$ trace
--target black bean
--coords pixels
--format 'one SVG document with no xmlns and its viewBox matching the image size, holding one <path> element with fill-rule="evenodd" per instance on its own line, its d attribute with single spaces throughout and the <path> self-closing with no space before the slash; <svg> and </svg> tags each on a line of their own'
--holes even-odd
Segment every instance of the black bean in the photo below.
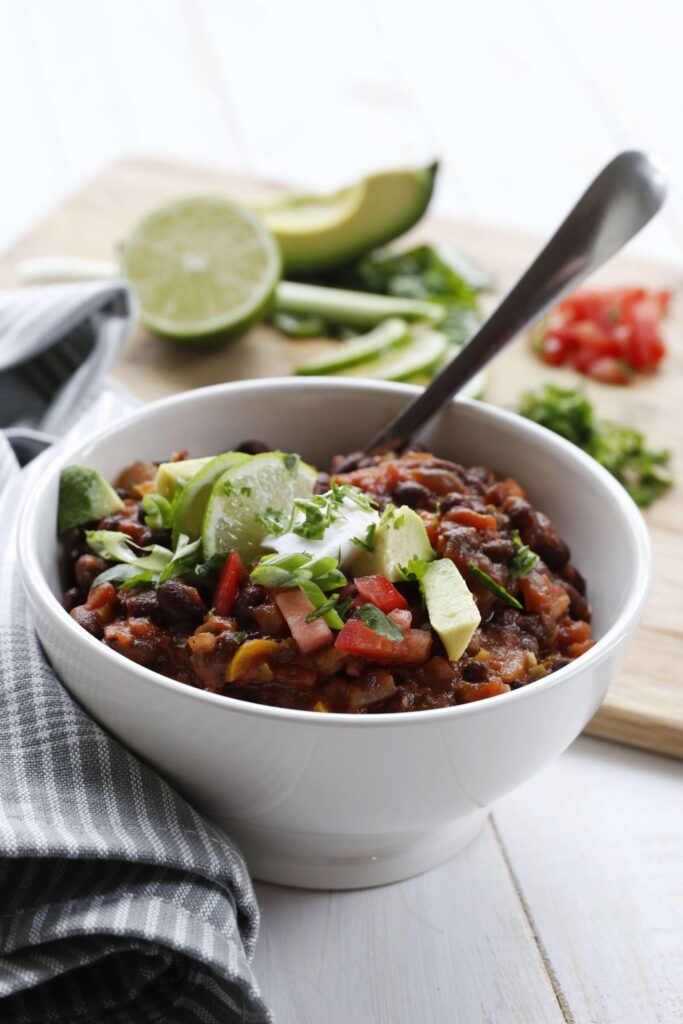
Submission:
<svg viewBox="0 0 683 1024">
<path fill-rule="evenodd" d="M 407 505 L 412 508 L 428 504 L 432 496 L 427 488 L 420 484 L 412 481 L 401 481 L 393 489 L 392 496 L 395 503 Z"/>
<path fill-rule="evenodd" d="M 239 445 L 235 450 L 250 455 L 257 455 L 272 451 L 272 448 L 259 440 L 246 440 Z"/>
<path fill-rule="evenodd" d="M 571 584 L 565 581 L 560 581 L 570 598 L 570 614 L 573 619 L 587 622 L 591 622 L 591 611 L 589 603 L 583 595 Z"/>
<path fill-rule="evenodd" d="M 169 624 L 187 623 L 192 624 L 198 624 L 203 620 L 206 610 L 205 606 L 197 589 L 187 585 L 177 578 L 163 582 L 157 589 L 157 599 L 162 618 Z"/>
<path fill-rule="evenodd" d="M 85 600 L 85 596 L 81 590 L 77 587 L 72 587 L 65 592 L 62 598 L 62 607 L 66 610 L 70 612 L 77 606 L 83 604 Z"/>
<path fill-rule="evenodd" d="M 268 598 L 268 593 L 264 587 L 249 579 L 238 591 L 234 607 L 234 613 L 237 618 L 246 618 L 250 620 L 250 613 L 252 609 L 264 603 Z"/>
<path fill-rule="evenodd" d="M 486 680 L 488 676 L 488 670 L 484 661 L 479 662 L 471 661 L 463 668 L 462 675 L 463 680 L 470 682 L 481 682 Z"/>
<path fill-rule="evenodd" d="M 104 560 L 92 554 L 83 554 L 77 560 L 74 567 L 74 574 L 77 585 L 84 591 L 88 591 L 96 577 L 105 570 L 106 564 Z"/>
<path fill-rule="evenodd" d="M 506 538 L 501 537 L 487 542 L 482 545 L 482 551 L 491 561 L 501 563 L 506 563 L 510 561 L 514 554 L 515 550 L 515 546 L 513 542 Z"/>
<path fill-rule="evenodd" d="M 123 590 L 119 591 L 119 599 L 122 605 L 126 617 L 145 617 L 158 618 L 160 611 L 156 589 L 153 587 L 143 589 Z"/>
<path fill-rule="evenodd" d="M 79 606 L 72 609 L 71 616 L 79 625 L 92 635 L 99 639 L 103 637 L 104 633 L 103 626 L 95 612 L 87 609 L 83 606 Z"/>
</svg>

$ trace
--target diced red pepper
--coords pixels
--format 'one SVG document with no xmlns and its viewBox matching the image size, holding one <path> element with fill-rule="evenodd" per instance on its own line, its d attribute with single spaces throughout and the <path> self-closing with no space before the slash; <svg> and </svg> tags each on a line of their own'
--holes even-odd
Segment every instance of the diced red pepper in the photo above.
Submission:
<svg viewBox="0 0 683 1024">
<path fill-rule="evenodd" d="M 333 643 L 334 635 L 322 616 L 307 622 L 307 618 L 315 609 L 313 604 L 301 590 L 297 589 L 279 591 L 275 596 L 275 602 L 287 623 L 294 639 L 302 652 L 308 653 Z"/>
<path fill-rule="evenodd" d="M 363 577 L 358 577 L 354 581 L 359 594 L 366 602 L 370 602 L 386 614 L 397 608 L 408 609 L 408 602 L 393 584 L 383 574 L 375 574 Z"/>
<path fill-rule="evenodd" d="M 402 641 L 394 641 L 379 635 L 359 619 L 349 619 L 337 637 L 335 646 L 347 653 L 373 661 L 389 662 L 397 664 L 414 664 L 426 661 L 429 657 L 431 651 L 432 637 L 430 632 L 417 629 L 410 629 L 406 632 Z"/>
<path fill-rule="evenodd" d="M 230 615 L 234 605 L 237 589 L 244 572 L 244 568 L 240 557 L 237 551 L 232 551 L 223 565 L 214 597 L 214 608 L 217 616 L 226 617 Z"/>
</svg>

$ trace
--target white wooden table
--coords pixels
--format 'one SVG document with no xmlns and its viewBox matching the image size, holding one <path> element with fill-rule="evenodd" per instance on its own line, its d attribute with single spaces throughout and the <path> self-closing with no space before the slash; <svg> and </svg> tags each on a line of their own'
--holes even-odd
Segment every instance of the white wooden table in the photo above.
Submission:
<svg viewBox="0 0 683 1024">
<path fill-rule="evenodd" d="M 683 179 L 681 60 L 683 4 L 657 0 L 645 5 L 617 0 L 524 0 L 460 5 L 448 0 L 348 0 L 342 5 L 310 0 L 32 0 L 0 0 L 0 196 L 0 248 L 4 248 L 65 195 L 109 161 L 133 154 L 165 156 L 315 186 L 332 186 L 374 167 L 442 156 L 443 168 L 436 206 L 444 215 L 542 231 L 552 227 L 595 169 L 618 149 L 640 144 L 661 154 L 675 185 Z M 683 768 L 676 762 L 582 738 L 554 765 L 497 805 L 492 822 L 470 848 L 449 864 L 421 878 L 378 890 L 346 894 L 306 893 L 258 885 L 263 921 L 255 969 L 280 1024 L 639 1024 L 683 1022 Z M 666 212 L 633 245 L 639 252 L 680 262 L 683 239 L 683 194 L 674 187 Z"/>
</svg>

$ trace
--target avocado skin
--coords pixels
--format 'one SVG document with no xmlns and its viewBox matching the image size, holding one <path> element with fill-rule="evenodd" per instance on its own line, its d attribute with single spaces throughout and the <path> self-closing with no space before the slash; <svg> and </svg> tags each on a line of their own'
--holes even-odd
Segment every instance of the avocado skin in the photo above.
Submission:
<svg viewBox="0 0 683 1024">
<path fill-rule="evenodd" d="M 58 531 L 60 535 L 70 529 L 97 520 L 121 510 L 124 506 L 122 501 L 111 486 L 97 470 L 80 466 L 68 466 L 63 469 L 60 478 L 58 509 Z"/>
<path fill-rule="evenodd" d="M 414 170 L 406 179 L 413 186 L 401 205 L 393 204 L 391 209 L 382 210 L 381 215 L 373 216 L 373 208 L 382 201 L 363 202 L 350 220 L 317 235 L 313 234 L 307 238 L 279 231 L 268 223 L 267 209 L 261 209 L 261 214 L 279 243 L 285 275 L 302 276 L 313 273 L 317 274 L 339 269 L 353 263 L 371 250 L 392 241 L 406 232 L 424 216 L 432 197 L 438 168 L 438 160 L 426 167 Z M 378 175 L 365 179 L 370 186 L 374 178 L 383 177 Z"/>
</svg>

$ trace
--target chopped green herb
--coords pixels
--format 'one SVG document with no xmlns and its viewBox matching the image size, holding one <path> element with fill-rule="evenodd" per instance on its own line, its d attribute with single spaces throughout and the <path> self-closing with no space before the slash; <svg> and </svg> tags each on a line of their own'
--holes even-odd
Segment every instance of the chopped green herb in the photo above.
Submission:
<svg viewBox="0 0 683 1024">
<path fill-rule="evenodd" d="M 252 492 L 252 488 L 247 485 L 237 487 L 228 479 L 223 482 L 222 489 L 227 496 L 250 496 Z"/>
<path fill-rule="evenodd" d="M 280 536 L 289 530 L 291 523 L 291 516 L 286 514 L 281 510 L 275 509 L 269 506 L 264 512 L 256 513 L 255 517 L 256 521 L 263 525 L 269 535 Z"/>
<path fill-rule="evenodd" d="M 152 529 L 158 530 L 163 529 L 168 529 L 172 526 L 173 518 L 173 509 L 171 504 L 167 499 L 160 495 L 155 493 L 145 495 L 142 499 L 142 506 L 145 513 L 145 524 Z"/>
<path fill-rule="evenodd" d="M 201 543 L 200 538 L 190 543 L 188 535 L 180 534 L 175 550 L 171 559 L 158 575 L 158 583 L 183 575 L 193 569 Z"/>
<path fill-rule="evenodd" d="M 298 467 L 301 460 L 299 454 L 285 454 L 283 457 L 283 461 L 286 468 L 293 476 L 296 476 L 298 471 Z"/>
<path fill-rule="evenodd" d="M 140 575 L 139 569 L 131 564 L 124 563 L 111 566 L 107 569 L 102 571 L 93 581 L 92 586 L 97 586 L 103 583 L 108 582 L 116 583 L 117 582 L 124 583 L 127 581 L 137 579 Z"/>
<path fill-rule="evenodd" d="M 486 572 L 482 570 L 473 562 L 469 562 L 468 567 L 473 576 L 487 589 L 502 601 L 510 606 L 519 610 L 523 610 L 523 606 L 521 602 L 493 579 Z"/>
<path fill-rule="evenodd" d="M 509 574 L 512 579 L 518 579 L 528 574 L 535 566 L 539 560 L 539 556 L 531 550 L 528 546 L 523 544 L 518 530 L 512 530 L 513 541 L 516 549 L 508 567 Z"/>
<path fill-rule="evenodd" d="M 670 467 L 670 453 L 665 450 L 653 450 L 648 448 L 643 434 L 632 428 L 596 419 L 592 405 L 583 392 L 551 385 L 547 385 L 539 390 L 527 392 L 522 399 L 519 411 L 528 418 L 563 436 L 584 450 L 609 471 L 625 488 L 640 507 L 648 507 L 674 483 Z"/>
<path fill-rule="evenodd" d="M 132 589 L 137 586 L 150 582 L 156 584 L 158 575 L 151 570 L 147 570 L 131 577 L 122 583 L 119 589 L 124 590 Z"/>
<path fill-rule="evenodd" d="M 387 615 L 371 604 L 365 604 L 358 608 L 356 614 L 358 618 L 362 621 L 378 635 L 393 641 L 399 642 L 403 640 L 403 632 Z"/>
<path fill-rule="evenodd" d="M 232 635 L 233 641 L 239 646 L 244 643 L 247 637 L 247 633 L 244 629 Z"/>
<path fill-rule="evenodd" d="M 208 577 L 213 577 L 218 575 L 226 559 L 224 554 L 214 554 L 209 559 L 194 566 L 193 571 L 194 575 L 202 579 Z"/>
<path fill-rule="evenodd" d="M 365 539 L 355 537 L 351 538 L 352 543 L 357 546 L 371 553 L 374 551 L 373 542 L 377 525 L 376 523 L 370 523 L 367 529 Z"/>
<path fill-rule="evenodd" d="M 418 558 L 414 558 L 409 561 L 407 565 L 398 567 L 405 580 L 412 583 L 419 584 L 423 577 L 426 569 L 426 563 L 422 560 Z"/>
</svg>

